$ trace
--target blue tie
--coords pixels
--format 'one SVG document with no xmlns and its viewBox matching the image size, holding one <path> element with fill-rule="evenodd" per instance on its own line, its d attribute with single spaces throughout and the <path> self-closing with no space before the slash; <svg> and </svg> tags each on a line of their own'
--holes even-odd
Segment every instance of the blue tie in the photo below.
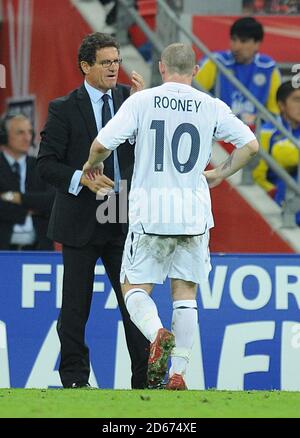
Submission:
<svg viewBox="0 0 300 438">
<path fill-rule="evenodd" d="M 102 126 L 103 128 L 112 117 L 110 108 L 109 103 L 109 95 L 105 93 L 102 97 L 103 102 L 102 111 Z M 104 161 L 104 174 L 112 180 L 114 180 L 114 155 L 112 152 L 111 155 L 105 160 Z"/>
<path fill-rule="evenodd" d="M 16 161 L 15 161 L 12 166 L 12 170 L 18 182 L 18 190 L 20 190 L 21 175 L 20 168 L 20 164 Z"/>
</svg>

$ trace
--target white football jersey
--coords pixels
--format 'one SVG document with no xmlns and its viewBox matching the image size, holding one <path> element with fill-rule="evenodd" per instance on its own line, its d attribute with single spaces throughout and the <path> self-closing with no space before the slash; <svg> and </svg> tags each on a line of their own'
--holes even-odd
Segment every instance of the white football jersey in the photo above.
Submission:
<svg viewBox="0 0 300 438">
<path fill-rule="evenodd" d="M 113 150 L 126 140 L 135 137 L 135 159 L 131 190 L 129 196 L 129 226 L 134 232 L 162 235 L 200 235 L 213 226 L 209 188 L 203 173 L 210 159 L 213 138 L 233 143 L 238 149 L 256 138 L 250 129 L 234 115 L 226 104 L 188 85 L 178 83 L 168 82 L 160 86 L 135 93 L 124 102 L 116 114 L 98 134 L 97 139 L 105 148 Z"/>
</svg>

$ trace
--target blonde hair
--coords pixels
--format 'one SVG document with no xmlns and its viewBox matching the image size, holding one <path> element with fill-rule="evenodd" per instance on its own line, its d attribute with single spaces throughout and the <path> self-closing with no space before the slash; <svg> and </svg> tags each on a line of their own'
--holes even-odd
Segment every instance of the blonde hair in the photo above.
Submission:
<svg viewBox="0 0 300 438">
<path fill-rule="evenodd" d="M 196 61 L 195 53 L 191 46 L 186 44 L 180 43 L 173 43 L 165 48 L 162 53 L 161 58 L 162 63 L 166 66 L 168 73 L 172 74 L 177 73 L 180 75 L 191 75 L 193 71 Z"/>
</svg>

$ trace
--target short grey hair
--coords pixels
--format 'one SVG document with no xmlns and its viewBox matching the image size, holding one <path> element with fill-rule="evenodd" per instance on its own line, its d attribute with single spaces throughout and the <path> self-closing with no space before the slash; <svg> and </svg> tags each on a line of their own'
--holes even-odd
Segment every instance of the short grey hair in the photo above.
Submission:
<svg viewBox="0 0 300 438">
<path fill-rule="evenodd" d="M 192 74 L 193 69 L 196 63 L 196 59 L 194 50 L 190 45 L 181 43 L 173 43 L 165 48 L 162 53 L 161 57 L 161 61 L 166 65 L 169 74 L 177 73 L 181 75 L 188 75 Z"/>
<path fill-rule="evenodd" d="M 3 120 L 4 126 L 7 132 L 9 131 L 11 123 L 14 120 L 18 120 L 25 121 L 23 120 L 30 122 L 31 125 L 32 123 L 29 117 L 22 113 L 12 113 L 14 114 L 7 115 Z"/>
</svg>

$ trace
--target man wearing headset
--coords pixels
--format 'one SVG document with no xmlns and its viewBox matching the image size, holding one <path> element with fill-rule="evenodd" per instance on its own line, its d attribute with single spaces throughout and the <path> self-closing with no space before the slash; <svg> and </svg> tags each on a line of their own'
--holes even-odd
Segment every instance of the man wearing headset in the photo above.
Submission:
<svg viewBox="0 0 300 438">
<path fill-rule="evenodd" d="M 33 141 L 33 131 L 31 121 L 25 116 L 21 114 L 5 117 L 1 122 L 0 131 L 0 250 L 53 250 L 53 244 L 46 236 L 48 220 L 54 197 L 54 190 L 41 181 L 36 168 L 36 158 L 28 156 L 29 149 Z"/>
</svg>

